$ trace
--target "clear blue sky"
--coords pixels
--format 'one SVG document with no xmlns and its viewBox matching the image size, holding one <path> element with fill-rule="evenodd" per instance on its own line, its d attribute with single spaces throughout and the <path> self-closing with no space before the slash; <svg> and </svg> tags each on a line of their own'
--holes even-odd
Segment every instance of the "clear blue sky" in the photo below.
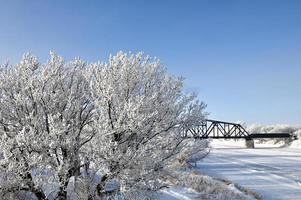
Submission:
<svg viewBox="0 0 301 200">
<path fill-rule="evenodd" d="M 107 58 L 110 53 L 114 54 L 119 50 L 136 52 L 142 51 L 153 56 L 158 56 L 172 74 L 186 76 L 186 90 L 199 92 L 199 98 L 209 104 L 207 109 L 211 114 L 211 118 L 230 121 L 243 121 L 249 123 L 273 124 L 278 123 L 301 124 L 301 1 L 285 0 L 239 0 L 235 1 L 229 0 L 194 0 L 121 1 L 33 0 L 8 0 L 0 0 L 0 61 L 9 60 L 14 63 L 18 61 L 23 53 L 30 51 L 44 61 L 49 57 L 49 50 L 54 50 L 68 60 L 78 56 L 90 62 Z"/>
</svg>

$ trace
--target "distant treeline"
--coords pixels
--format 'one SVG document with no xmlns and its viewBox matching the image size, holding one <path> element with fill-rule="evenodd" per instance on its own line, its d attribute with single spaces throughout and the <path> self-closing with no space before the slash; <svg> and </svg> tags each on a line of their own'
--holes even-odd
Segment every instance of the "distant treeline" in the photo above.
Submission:
<svg viewBox="0 0 301 200">
<path fill-rule="evenodd" d="M 247 129 L 249 133 L 293 133 L 299 135 L 301 135 L 301 126 L 285 125 L 281 124 L 271 125 L 259 125 L 256 124 L 249 126 Z"/>
<path fill-rule="evenodd" d="M 249 133 L 291 133 L 295 134 L 298 138 L 298 141 L 295 142 L 301 143 L 299 142 L 301 139 L 301 126 L 293 125 L 275 124 L 277 125 L 260 125 L 255 124 L 248 126 L 248 128 L 247 129 Z M 284 141 L 286 145 L 292 145 L 290 144 L 294 141 L 290 140 L 276 139 L 271 139 L 273 140 L 275 144 Z M 265 142 L 270 141 L 270 139 L 260 139 L 260 142 Z"/>
</svg>

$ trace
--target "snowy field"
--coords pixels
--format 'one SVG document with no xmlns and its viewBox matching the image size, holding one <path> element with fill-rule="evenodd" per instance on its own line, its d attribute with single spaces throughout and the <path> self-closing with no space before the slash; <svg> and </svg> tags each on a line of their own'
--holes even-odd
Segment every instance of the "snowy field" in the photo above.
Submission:
<svg viewBox="0 0 301 200">
<path fill-rule="evenodd" d="M 290 148 L 264 144 L 256 144 L 256 149 L 248 149 L 244 147 L 244 141 L 221 141 L 215 140 L 212 144 L 213 147 L 210 155 L 198 163 L 198 167 L 201 173 L 217 178 L 226 179 L 252 190 L 262 195 L 264 200 L 292 200 L 301 199 L 301 148 Z"/>
</svg>

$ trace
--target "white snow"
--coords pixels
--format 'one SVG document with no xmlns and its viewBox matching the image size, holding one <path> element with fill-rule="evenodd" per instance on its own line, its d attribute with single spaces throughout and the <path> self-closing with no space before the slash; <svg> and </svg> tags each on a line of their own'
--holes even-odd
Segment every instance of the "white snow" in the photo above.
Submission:
<svg viewBox="0 0 301 200">
<path fill-rule="evenodd" d="M 214 140 L 212 144 L 213 148 L 210 154 L 204 159 L 198 162 L 198 167 L 201 173 L 217 178 L 221 178 L 229 180 L 251 190 L 263 195 L 263 199 L 284 200 L 291 200 L 301 199 L 301 149 L 291 147 L 287 148 L 279 147 L 281 144 L 277 145 L 269 144 L 255 144 L 256 149 L 248 149 L 244 147 L 244 141 L 224 141 Z"/>
<path fill-rule="evenodd" d="M 293 141 L 291 145 L 288 147 L 293 148 L 300 148 L 301 150 L 301 139 L 300 138 L 297 140 Z M 299 137 L 300 137 L 300 136 L 299 135 Z"/>
<path fill-rule="evenodd" d="M 172 188 L 164 189 L 160 194 L 160 199 L 163 200 L 193 200 L 198 199 L 199 193 L 189 188 L 181 187 L 170 187 Z"/>
</svg>

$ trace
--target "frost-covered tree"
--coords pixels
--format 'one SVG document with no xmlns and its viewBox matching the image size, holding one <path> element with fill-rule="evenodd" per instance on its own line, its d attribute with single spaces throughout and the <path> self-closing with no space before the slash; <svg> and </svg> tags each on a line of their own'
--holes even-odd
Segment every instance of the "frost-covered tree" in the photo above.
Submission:
<svg viewBox="0 0 301 200">
<path fill-rule="evenodd" d="M 165 69 L 158 60 L 145 56 L 142 54 L 130 55 L 120 52 L 115 56 L 111 57 L 107 63 L 101 63 L 93 64 L 90 70 L 91 89 L 94 101 L 97 108 L 98 121 L 95 128 L 98 132 L 95 138 L 93 147 L 93 154 L 96 155 L 96 164 L 99 168 L 104 173 L 100 183 L 97 188 L 99 193 L 105 192 L 105 182 L 116 179 L 121 185 L 121 190 L 126 193 L 134 192 L 138 189 L 149 190 L 156 190 L 160 185 L 157 181 L 161 171 L 169 160 L 181 150 L 183 139 L 181 136 L 181 132 L 184 127 L 193 122 L 203 120 L 204 114 L 204 104 L 195 100 L 195 95 L 183 95 L 183 82 L 182 78 L 174 77 L 167 74 Z"/>
<path fill-rule="evenodd" d="M 3 65 L 0 70 L 0 152 L 2 156 L 0 163 L 0 191 L 2 195 L 31 194 L 38 199 L 61 199 L 73 198 L 68 189 L 72 186 L 79 199 L 93 199 L 102 198 L 112 195 L 117 195 L 125 198 L 146 191 L 155 191 L 161 187 L 165 167 L 182 149 L 187 147 L 186 142 L 181 136 L 183 129 L 188 128 L 203 119 L 205 105 L 197 101 L 195 95 L 187 95 L 183 93 L 183 79 L 169 75 L 159 61 L 142 54 L 127 54 L 120 52 L 106 63 L 86 64 L 78 58 L 68 64 L 60 57 L 51 52 L 51 60 L 44 64 L 39 63 L 36 57 L 27 54 L 18 65 Z"/>
<path fill-rule="evenodd" d="M 36 58 L 30 55 L 25 55 L 20 64 L 13 66 L 6 66 L 1 68 L 0 95 L 0 118 L 1 130 L 0 134 L 1 144 L 1 151 L 5 157 L 1 161 L 1 167 L 2 175 L 5 179 L 1 186 L 1 190 L 14 191 L 29 191 L 35 194 L 38 199 L 46 199 L 46 195 L 43 189 L 52 181 L 56 181 L 57 185 L 57 199 L 65 199 L 67 195 L 66 188 L 72 176 L 78 175 L 83 164 L 81 156 L 82 156 L 81 148 L 96 134 L 90 126 L 94 119 L 93 111 L 95 107 L 91 101 L 88 82 L 83 75 L 85 64 L 78 59 L 66 65 L 61 57 L 52 54 L 49 62 L 44 65 L 38 63 Z M 46 175 L 52 175 L 53 180 Z"/>
</svg>

